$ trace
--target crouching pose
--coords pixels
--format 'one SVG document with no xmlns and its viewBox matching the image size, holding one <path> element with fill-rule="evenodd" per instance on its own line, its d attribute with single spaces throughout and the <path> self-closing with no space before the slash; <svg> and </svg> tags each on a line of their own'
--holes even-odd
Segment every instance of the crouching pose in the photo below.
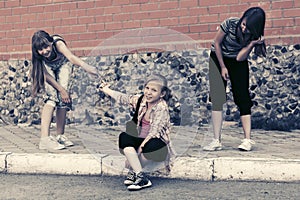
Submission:
<svg viewBox="0 0 300 200">
<path fill-rule="evenodd" d="M 101 89 L 104 93 L 115 99 L 118 103 L 131 106 L 135 111 L 132 121 L 128 122 L 126 125 L 126 132 L 122 132 L 119 136 L 119 146 L 121 153 L 125 155 L 127 164 L 129 165 L 129 171 L 124 184 L 128 186 L 128 190 L 138 190 L 146 187 L 150 187 L 152 183 L 142 170 L 150 161 L 160 162 L 164 161 L 168 170 L 169 168 L 169 161 L 171 152 L 169 135 L 171 126 L 170 120 L 169 109 L 166 101 L 170 98 L 170 91 L 167 86 L 167 81 L 164 76 L 156 75 L 151 75 L 145 83 L 143 95 L 127 95 L 110 89 L 106 83 L 103 83 Z"/>
</svg>

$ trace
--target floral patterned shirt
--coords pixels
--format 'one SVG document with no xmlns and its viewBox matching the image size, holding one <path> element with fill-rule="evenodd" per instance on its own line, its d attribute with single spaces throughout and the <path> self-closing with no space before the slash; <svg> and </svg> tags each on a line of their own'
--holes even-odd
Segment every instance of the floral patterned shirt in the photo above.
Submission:
<svg viewBox="0 0 300 200">
<path fill-rule="evenodd" d="M 165 161 L 165 167 L 167 172 L 170 172 L 171 170 L 170 166 L 171 158 L 177 156 L 172 146 L 170 139 L 171 127 L 169 111 L 169 108 L 165 100 L 160 99 L 156 104 L 157 105 L 152 106 L 150 114 L 150 129 L 148 134 L 144 141 L 146 142 L 152 138 L 159 138 L 167 144 L 168 150 L 168 155 Z M 111 96 L 115 99 L 117 103 L 130 106 L 134 109 L 137 107 L 137 103 L 140 95 L 127 95 L 120 92 L 114 91 Z M 138 113 L 138 124 L 141 124 L 143 118 L 147 110 L 147 105 L 144 97 L 141 102 L 140 107 Z"/>
<path fill-rule="evenodd" d="M 151 139 L 152 138 L 158 138 L 162 139 L 167 145 L 170 141 L 170 136 L 169 138 L 170 133 L 171 125 L 170 121 L 169 108 L 166 102 L 166 101 L 161 99 L 151 108 L 150 115 L 150 128 L 148 136 L 144 139 L 147 141 Z M 128 95 L 118 92 L 114 92 L 114 97 L 118 103 L 131 106 L 134 110 L 137 106 L 137 102 L 140 95 Z M 147 110 L 147 106 L 145 98 L 143 98 L 138 112 L 138 123 L 136 124 L 141 124 L 143 118 Z"/>
</svg>

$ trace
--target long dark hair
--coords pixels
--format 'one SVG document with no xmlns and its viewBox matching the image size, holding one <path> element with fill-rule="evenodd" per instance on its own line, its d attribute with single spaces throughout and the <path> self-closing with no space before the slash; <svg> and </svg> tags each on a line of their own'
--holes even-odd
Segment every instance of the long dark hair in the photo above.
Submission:
<svg viewBox="0 0 300 200">
<path fill-rule="evenodd" d="M 240 28 L 241 24 L 242 21 L 246 18 L 247 21 L 246 26 L 249 31 L 250 31 L 251 35 L 251 36 L 247 42 L 246 40 L 247 45 L 250 41 L 259 39 L 262 36 L 264 36 L 265 21 L 266 19 L 265 13 L 263 9 L 259 7 L 252 7 L 245 11 L 238 24 L 238 28 Z M 265 43 L 261 43 L 263 44 L 255 45 L 254 49 L 254 53 L 257 55 L 264 56 L 265 58 L 266 54 L 266 47 Z"/>
<path fill-rule="evenodd" d="M 32 85 L 32 95 L 35 96 L 45 87 L 45 73 L 44 75 L 45 70 L 46 70 L 44 65 L 43 64 L 43 58 L 38 52 L 38 50 L 41 50 L 48 47 L 53 42 L 53 38 L 46 32 L 42 30 L 35 32 L 32 38 L 32 67 L 31 71 Z"/>
</svg>

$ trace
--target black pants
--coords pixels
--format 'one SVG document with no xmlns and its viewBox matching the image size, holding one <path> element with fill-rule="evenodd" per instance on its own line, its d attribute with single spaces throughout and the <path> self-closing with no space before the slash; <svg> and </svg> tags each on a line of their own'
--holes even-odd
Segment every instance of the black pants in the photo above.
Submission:
<svg viewBox="0 0 300 200">
<path fill-rule="evenodd" d="M 165 142 L 158 138 L 152 138 L 146 143 L 142 149 L 142 152 L 145 158 L 156 162 L 160 162 L 165 160 L 167 156 L 168 152 L 167 146 Z M 125 132 L 122 132 L 119 136 L 119 145 L 120 151 L 123 155 L 123 149 L 127 147 L 132 147 L 136 149 L 136 151 L 144 140 L 144 138 L 135 137 L 130 135 Z"/>
<path fill-rule="evenodd" d="M 231 84 L 234 101 L 238 107 L 240 111 L 240 115 L 247 115 L 251 114 L 251 108 L 253 104 L 250 97 L 249 90 L 249 73 L 248 60 L 242 61 L 238 61 L 234 58 L 229 58 L 223 57 L 224 63 L 228 70 L 229 77 Z M 217 111 L 222 111 L 223 105 L 226 101 L 226 90 L 227 82 L 222 78 L 221 73 L 221 68 L 216 55 L 213 51 L 210 55 L 209 66 L 209 72 L 210 94 L 210 99 L 212 103 L 212 110 Z"/>
</svg>

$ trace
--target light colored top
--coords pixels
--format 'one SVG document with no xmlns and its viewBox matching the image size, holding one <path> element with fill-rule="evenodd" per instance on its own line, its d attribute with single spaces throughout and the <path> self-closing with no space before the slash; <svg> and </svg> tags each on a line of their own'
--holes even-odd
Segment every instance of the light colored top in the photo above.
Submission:
<svg viewBox="0 0 300 200">
<path fill-rule="evenodd" d="M 150 125 L 150 121 L 147 121 L 144 116 L 142 119 L 140 132 L 139 137 L 142 138 L 146 138 L 149 133 L 151 127 Z"/>
</svg>

